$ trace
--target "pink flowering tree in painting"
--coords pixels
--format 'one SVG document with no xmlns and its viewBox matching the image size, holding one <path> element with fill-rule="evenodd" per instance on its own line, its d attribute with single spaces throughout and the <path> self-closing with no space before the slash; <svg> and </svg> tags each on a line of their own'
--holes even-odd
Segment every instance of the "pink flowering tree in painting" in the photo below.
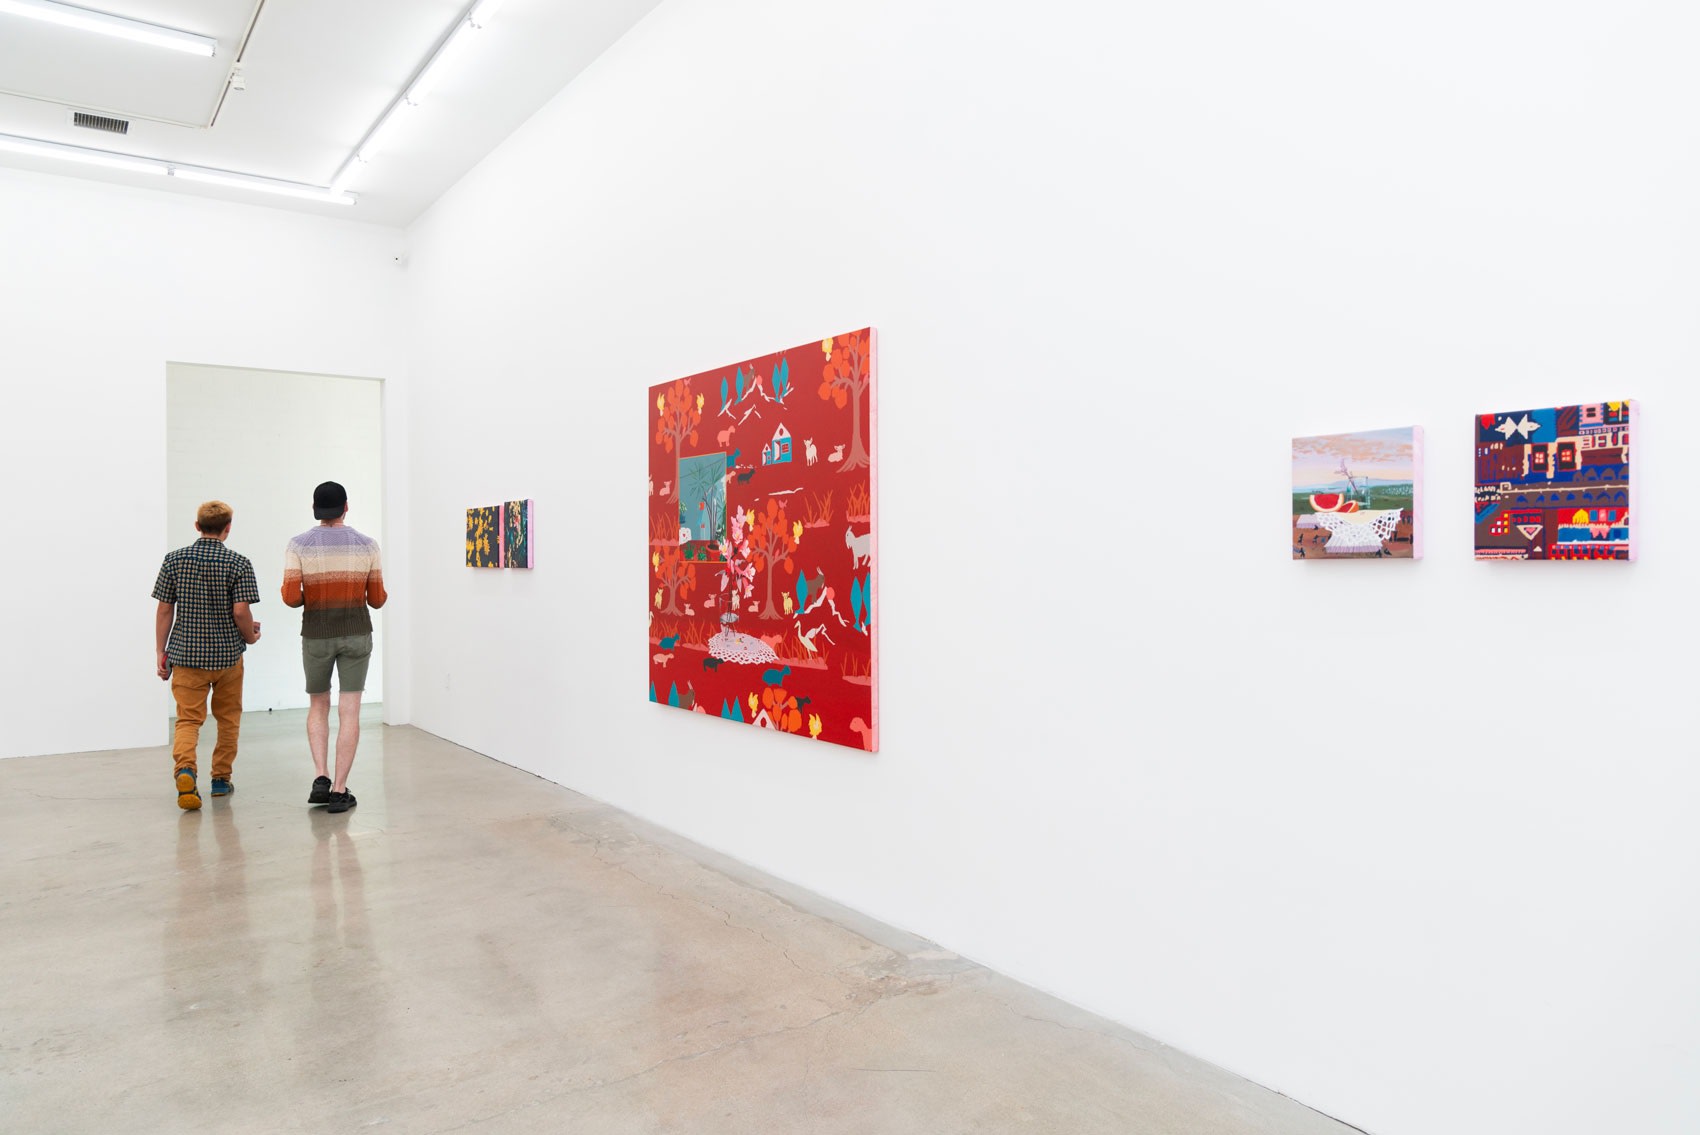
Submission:
<svg viewBox="0 0 1700 1135">
<path fill-rule="evenodd" d="M 746 519 L 750 514 L 739 508 L 728 517 L 727 536 L 719 542 L 721 556 L 723 563 L 719 574 L 721 590 L 726 599 L 727 613 L 720 616 L 723 622 L 729 624 L 736 621 L 736 614 L 745 600 L 753 594 L 756 568 L 753 563 Z"/>
<path fill-rule="evenodd" d="M 869 351 L 869 332 L 865 330 L 824 340 L 822 346 L 826 357 L 818 395 L 823 399 L 830 399 L 841 409 L 849 402 L 851 407 L 852 434 L 848 449 L 840 469 L 841 473 L 868 467 L 870 462 L 863 439 L 860 408 L 870 380 Z"/>
</svg>

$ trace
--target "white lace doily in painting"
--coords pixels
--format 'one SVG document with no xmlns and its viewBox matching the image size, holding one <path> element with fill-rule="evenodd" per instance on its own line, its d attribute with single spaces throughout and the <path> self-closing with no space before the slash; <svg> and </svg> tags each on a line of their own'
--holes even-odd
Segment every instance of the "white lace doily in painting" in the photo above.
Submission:
<svg viewBox="0 0 1700 1135">
<path fill-rule="evenodd" d="M 758 639 L 745 633 L 723 630 L 714 635 L 708 642 L 708 653 L 715 658 L 730 662 L 751 664 L 775 661 L 779 658 L 770 646 Z"/>
<path fill-rule="evenodd" d="M 1361 511 L 1354 513 L 1316 513 L 1303 516 L 1298 521 L 1299 528 L 1321 528 L 1331 533 L 1330 538 L 1324 547 L 1326 554 L 1360 554 L 1380 551 L 1384 542 L 1392 537 L 1397 527 L 1402 509 Z"/>
</svg>

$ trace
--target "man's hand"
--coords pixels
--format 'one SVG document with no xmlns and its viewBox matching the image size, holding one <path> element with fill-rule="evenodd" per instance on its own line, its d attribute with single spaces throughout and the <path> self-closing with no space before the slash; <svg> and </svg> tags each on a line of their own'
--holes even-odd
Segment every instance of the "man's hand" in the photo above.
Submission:
<svg viewBox="0 0 1700 1135">
<path fill-rule="evenodd" d="M 169 680 L 172 668 L 168 655 L 164 652 L 160 652 L 157 656 L 156 663 L 156 672 L 158 677 L 162 680 Z"/>
<path fill-rule="evenodd" d="M 250 604 L 246 602 L 236 602 L 232 608 L 232 615 L 234 623 L 243 642 L 250 645 L 258 641 L 260 637 L 260 623 L 252 618 Z"/>
</svg>

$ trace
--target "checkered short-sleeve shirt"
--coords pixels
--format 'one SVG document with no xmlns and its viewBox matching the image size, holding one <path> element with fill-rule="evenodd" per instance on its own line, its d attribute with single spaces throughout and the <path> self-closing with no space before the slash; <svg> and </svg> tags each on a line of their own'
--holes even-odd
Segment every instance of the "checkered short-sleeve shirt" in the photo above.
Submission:
<svg viewBox="0 0 1700 1135">
<path fill-rule="evenodd" d="M 166 554 L 152 594 L 156 600 L 174 605 L 174 622 L 166 651 L 173 666 L 219 671 L 236 665 L 246 648 L 231 612 L 235 602 L 259 603 L 256 578 L 249 559 L 228 549 L 221 540 L 203 537 L 193 544 Z"/>
</svg>

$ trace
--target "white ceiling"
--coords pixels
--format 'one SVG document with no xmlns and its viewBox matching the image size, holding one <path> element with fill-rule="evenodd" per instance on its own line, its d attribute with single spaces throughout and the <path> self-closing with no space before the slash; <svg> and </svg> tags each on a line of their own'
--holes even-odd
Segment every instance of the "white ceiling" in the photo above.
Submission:
<svg viewBox="0 0 1700 1135">
<path fill-rule="evenodd" d="M 469 0 L 78 0 L 79 6 L 218 38 L 218 54 L 209 60 L 0 13 L 0 133 L 324 187 L 468 7 Z M 408 224 L 512 131 L 658 4 L 661 0 L 507 0 L 378 154 L 347 183 L 360 200 L 351 208 L 0 152 L 0 164 L 399 226 Z M 71 109 L 129 118 L 130 132 L 122 137 L 71 125 Z M 246 90 L 225 90 L 249 23 L 253 28 L 241 60 Z"/>
</svg>

